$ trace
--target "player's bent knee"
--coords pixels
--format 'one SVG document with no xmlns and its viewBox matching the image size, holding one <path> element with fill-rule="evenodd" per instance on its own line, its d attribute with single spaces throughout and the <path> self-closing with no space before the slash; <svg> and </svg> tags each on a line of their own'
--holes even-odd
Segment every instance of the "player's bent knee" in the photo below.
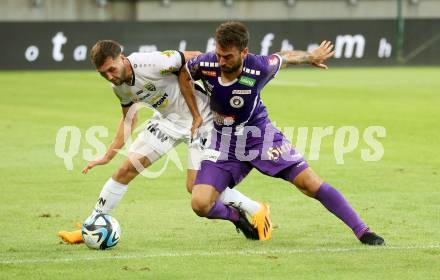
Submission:
<svg viewBox="0 0 440 280">
<path fill-rule="evenodd" d="M 298 175 L 293 182 L 294 185 L 302 192 L 308 196 L 313 197 L 314 197 L 320 186 L 323 182 L 321 178 L 312 170 L 308 168 Z"/>
<path fill-rule="evenodd" d="M 322 184 L 322 180 L 318 179 L 320 178 L 315 176 L 311 176 L 304 179 L 303 188 L 312 196 L 314 196 L 319 189 L 320 185 Z"/>
<path fill-rule="evenodd" d="M 192 198 L 192 200 L 191 202 L 193 211 L 199 216 L 201 217 L 205 217 L 208 215 L 209 211 L 209 204 L 197 198 Z"/>
<path fill-rule="evenodd" d="M 213 186 L 209 185 L 199 184 L 195 184 L 192 190 L 192 208 L 196 214 L 203 217 L 207 217 L 213 205 L 218 198 L 219 194 Z"/>
<path fill-rule="evenodd" d="M 204 197 L 198 196 L 194 196 L 193 194 L 192 198 L 191 203 L 193 211 L 199 216 L 202 217 L 206 217 L 208 214 L 211 206 L 209 200 L 202 198 Z"/>
</svg>

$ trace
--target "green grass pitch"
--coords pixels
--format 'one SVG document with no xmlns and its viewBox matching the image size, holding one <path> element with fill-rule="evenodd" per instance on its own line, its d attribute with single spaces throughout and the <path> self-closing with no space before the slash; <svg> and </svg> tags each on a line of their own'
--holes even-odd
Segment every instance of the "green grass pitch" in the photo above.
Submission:
<svg viewBox="0 0 440 280">
<path fill-rule="evenodd" d="M 237 189 L 255 199 L 268 202 L 271 206 L 274 229 L 272 241 L 252 242 L 237 234 L 231 223 L 198 218 L 190 209 L 190 197 L 185 188 L 185 172 L 180 172 L 174 164 L 169 164 L 166 172 L 157 179 L 137 178 L 131 185 L 121 204 L 112 214 L 120 221 L 123 231 L 121 240 L 117 247 L 108 251 L 93 251 L 85 247 L 61 244 L 56 234 L 61 229 L 74 230 L 74 224 L 88 216 L 104 183 L 122 161 L 121 155 L 108 165 L 95 168 L 87 175 L 80 174 L 85 162 L 82 151 L 91 147 L 85 139 L 86 130 L 95 124 L 109 128 L 109 136 L 100 139 L 107 145 L 112 139 L 120 114 L 120 108 L 108 85 L 96 72 L 0 72 L 1 95 L 0 110 L 0 179 L 0 279 L 437 279 L 440 272 L 440 147 L 440 89 L 439 68 L 342 68 L 325 71 L 298 68 L 283 71 L 264 89 L 263 99 L 278 127 L 334 127 L 353 126 L 359 130 L 360 140 L 357 148 L 344 156 L 344 165 L 337 164 L 334 155 L 335 134 L 323 138 L 319 159 L 308 162 L 321 176 L 344 194 L 372 229 L 384 237 L 389 245 L 384 248 L 368 248 L 360 244 L 348 228 L 323 208 L 317 201 L 308 198 L 283 181 L 262 176 L 254 170 Z M 73 159 L 73 171 L 66 170 L 63 160 L 55 155 L 55 141 L 58 130 L 66 125 L 78 127 L 81 133 L 80 151 Z M 368 147 L 361 137 L 365 128 L 375 125 L 386 128 L 386 138 L 379 139 L 385 150 L 381 160 L 374 162 L 362 161 L 361 150 Z M 186 163 L 185 146 L 177 148 L 185 167 Z M 308 157 L 311 129 L 304 154 Z M 162 159 L 152 170 L 159 170 L 164 163 Z"/>
</svg>

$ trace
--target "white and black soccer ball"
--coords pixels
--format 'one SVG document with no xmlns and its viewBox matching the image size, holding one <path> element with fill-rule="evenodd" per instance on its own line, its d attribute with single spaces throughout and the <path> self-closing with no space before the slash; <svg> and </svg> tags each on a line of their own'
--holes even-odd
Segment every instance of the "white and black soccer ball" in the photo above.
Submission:
<svg viewBox="0 0 440 280">
<path fill-rule="evenodd" d="M 107 214 L 99 214 L 90 217 L 85 221 L 82 227 L 82 236 L 85 243 L 89 248 L 93 249 L 97 249 L 104 250 L 113 247 L 117 245 L 120 239 L 121 232 L 121 228 L 117 220 L 111 216 Z"/>
</svg>

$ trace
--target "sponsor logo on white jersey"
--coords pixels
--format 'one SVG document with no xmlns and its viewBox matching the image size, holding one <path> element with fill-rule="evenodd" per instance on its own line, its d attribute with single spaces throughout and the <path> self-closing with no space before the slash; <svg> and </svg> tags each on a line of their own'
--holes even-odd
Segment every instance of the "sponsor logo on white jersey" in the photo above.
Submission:
<svg viewBox="0 0 440 280">
<path fill-rule="evenodd" d="M 155 108 L 163 108 L 167 106 L 168 105 L 168 101 L 167 99 L 168 95 L 166 92 L 165 94 L 161 96 L 161 97 L 154 101 L 153 102 L 155 103 L 152 103 L 152 107 Z"/>
<path fill-rule="evenodd" d="M 145 89 L 149 91 L 156 91 L 156 88 L 154 84 L 150 82 L 147 82 L 144 86 Z"/>
</svg>

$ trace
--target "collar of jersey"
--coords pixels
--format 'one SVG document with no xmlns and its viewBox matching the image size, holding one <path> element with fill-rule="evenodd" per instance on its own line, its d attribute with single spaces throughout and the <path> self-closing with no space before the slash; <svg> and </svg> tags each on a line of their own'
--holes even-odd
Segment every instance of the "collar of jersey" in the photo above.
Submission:
<svg viewBox="0 0 440 280">
<path fill-rule="evenodd" d="M 230 86 L 237 82 L 239 78 L 243 75 L 243 70 L 246 64 L 247 57 L 246 57 L 243 62 L 243 67 L 242 71 L 241 71 L 239 76 L 233 80 L 227 83 L 223 83 L 221 79 L 221 70 L 220 72 L 220 76 L 218 76 L 218 82 L 220 85 L 225 87 Z"/>
<path fill-rule="evenodd" d="M 218 75 L 218 82 L 220 85 L 225 87 L 230 86 L 236 82 L 237 82 L 238 78 L 236 78 L 233 80 L 227 83 L 222 82 L 221 78 L 221 74 L 219 77 Z"/>
<path fill-rule="evenodd" d="M 135 82 L 135 73 L 131 63 L 129 59 L 127 58 L 129 57 L 126 57 L 128 62 L 129 62 L 130 67 L 132 71 L 132 78 L 129 85 L 132 86 L 134 86 Z"/>
</svg>

